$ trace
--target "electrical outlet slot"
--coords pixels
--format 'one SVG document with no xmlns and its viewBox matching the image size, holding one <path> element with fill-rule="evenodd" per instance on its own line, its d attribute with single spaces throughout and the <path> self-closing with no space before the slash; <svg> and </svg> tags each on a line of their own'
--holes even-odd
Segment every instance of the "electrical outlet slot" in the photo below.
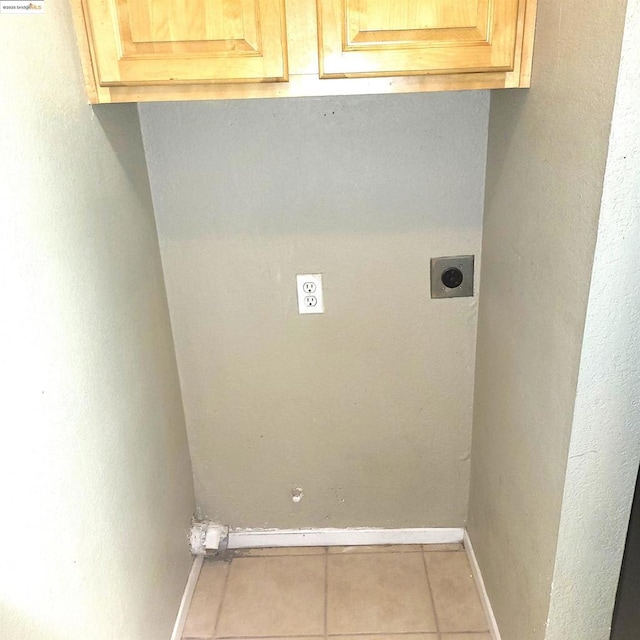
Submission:
<svg viewBox="0 0 640 640">
<path fill-rule="evenodd" d="M 297 288 L 298 310 L 299 314 L 315 314 L 324 313 L 324 305 L 322 281 L 322 274 L 299 274 L 296 276 Z"/>
</svg>

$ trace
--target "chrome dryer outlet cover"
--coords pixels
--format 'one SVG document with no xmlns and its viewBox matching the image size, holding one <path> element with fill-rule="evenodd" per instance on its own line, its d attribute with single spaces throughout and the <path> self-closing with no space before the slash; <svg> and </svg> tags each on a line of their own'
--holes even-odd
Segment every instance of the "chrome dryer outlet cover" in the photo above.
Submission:
<svg viewBox="0 0 640 640">
<path fill-rule="evenodd" d="M 442 257 L 431 259 L 431 298 L 470 297 L 474 295 L 474 255 Z"/>
</svg>

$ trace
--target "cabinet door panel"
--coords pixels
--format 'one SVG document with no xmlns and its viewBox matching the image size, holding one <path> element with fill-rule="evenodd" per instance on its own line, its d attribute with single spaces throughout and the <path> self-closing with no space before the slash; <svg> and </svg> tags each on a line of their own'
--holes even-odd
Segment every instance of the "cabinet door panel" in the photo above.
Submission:
<svg viewBox="0 0 640 640">
<path fill-rule="evenodd" d="M 318 0 L 319 42 L 322 77 L 349 76 L 380 76 L 415 75 L 437 73 L 462 73 L 513 70 L 519 6 L 519 0 Z"/>
<path fill-rule="evenodd" d="M 287 79 L 285 14 L 283 0 L 84 0 L 94 47 L 100 85 L 175 84 L 189 82 L 273 81 Z"/>
</svg>

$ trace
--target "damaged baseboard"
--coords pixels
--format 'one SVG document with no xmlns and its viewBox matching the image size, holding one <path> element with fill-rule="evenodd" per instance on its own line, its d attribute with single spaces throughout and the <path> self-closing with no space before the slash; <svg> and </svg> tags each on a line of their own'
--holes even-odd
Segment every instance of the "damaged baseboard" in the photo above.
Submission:
<svg viewBox="0 0 640 640">
<path fill-rule="evenodd" d="M 192 554 L 197 555 L 203 555 L 210 551 L 216 551 L 226 548 L 228 537 L 228 527 L 207 521 L 201 521 L 194 519 L 189 534 L 189 541 Z"/>
<path fill-rule="evenodd" d="M 275 530 L 241 529 L 229 531 L 227 545 L 229 549 L 272 547 L 358 546 L 366 545 L 411 544 L 432 544 L 459 543 L 463 541 L 464 528 L 409 528 L 405 529 L 347 528 L 345 529 L 279 529 Z"/>
<path fill-rule="evenodd" d="M 201 555 L 211 551 L 253 548 L 337 546 L 385 545 L 394 544 L 431 544 L 462 543 L 464 534 L 464 528 L 408 528 L 400 529 L 366 528 L 288 529 L 240 529 L 230 530 L 225 526 L 210 522 L 193 520 L 190 534 L 191 551 L 195 555 Z"/>
</svg>

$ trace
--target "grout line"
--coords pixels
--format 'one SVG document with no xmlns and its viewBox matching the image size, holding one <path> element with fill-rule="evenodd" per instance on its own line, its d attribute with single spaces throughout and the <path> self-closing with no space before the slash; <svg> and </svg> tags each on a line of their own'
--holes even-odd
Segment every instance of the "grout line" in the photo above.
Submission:
<svg viewBox="0 0 640 640">
<path fill-rule="evenodd" d="M 325 640 L 328 638 L 328 567 L 329 557 L 328 548 L 325 547 L 325 567 L 324 578 L 325 576 L 324 585 L 324 634 Z"/>
<path fill-rule="evenodd" d="M 440 627 L 433 594 L 433 590 L 431 584 L 428 571 L 426 559 L 426 554 L 424 551 L 422 554 L 423 564 L 425 571 L 426 578 L 432 607 L 436 628 L 437 637 L 441 639 L 440 631 Z"/>
<path fill-rule="evenodd" d="M 218 607 L 216 619 L 212 638 L 217 638 L 217 631 L 220 620 L 224 602 L 226 595 L 228 582 L 232 567 L 233 559 L 228 564 L 228 570 L 227 570 L 224 582 L 222 594 Z"/>
<path fill-rule="evenodd" d="M 297 549 L 308 549 L 311 547 L 291 547 L 291 553 L 277 553 L 275 549 L 284 549 L 287 547 L 269 547 L 269 549 L 274 549 L 273 553 L 266 552 L 264 553 L 245 553 L 254 550 L 247 547 L 244 547 L 240 549 L 231 549 L 234 553 L 234 558 L 307 558 L 317 556 L 323 556 L 326 552 L 326 546 L 324 551 L 315 551 L 311 553 L 296 553 Z M 258 547 L 259 549 L 263 549 L 265 547 Z"/>
<path fill-rule="evenodd" d="M 274 639 L 278 640 L 282 638 L 319 638 L 323 636 L 317 634 L 313 635 L 302 635 L 298 634 L 296 635 L 280 635 L 258 636 L 222 636 L 215 639 L 218 640 L 265 640 Z"/>
<path fill-rule="evenodd" d="M 392 636 L 405 636 L 408 638 L 414 636 L 433 636 L 439 633 L 430 631 L 428 632 L 420 632 L 412 631 L 410 632 L 375 633 L 369 633 L 365 632 L 342 634 L 333 634 L 329 636 L 329 638 L 336 637 L 378 637 L 386 639 Z"/>
<path fill-rule="evenodd" d="M 408 551 L 394 551 L 390 550 L 372 551 L 359 551 L 350 547 L 349 546 L 350 551 L 346 551 L 338 552 L 328 553 L 328 555 L 336 556 L 357 555 L 379 555 L 400 554 L 404 555 L 409 554 L 421 553 L 424 552 L 420 549 Z"/>
<path fill-rule="evenodd" d="M 327 638 L 344 637 L 351 637 L 355 638 L 362 637 L 379 637 L 382 639 L 387 639 L 391 636 L 404 636 L 408 638 L 419 636 L 438 636 L 437 632 L 430 631 L 428 632 L 419 632 L 413 631 L 411 632 L 376 633 L 360 632 L 362 633 L 332 634 L 328 635 Z M 291 636 L 286 635 L 270 636 L 221 636 L 215 640 L 270 640 L 284 638 L 320 638 L 320 635 L 298 635 Z M 208 636 L 207 638 L 186 638 L 183 640 L 209 640 Z M 461 635 L 478 633 L 480 632 L 455 632 Z"/>
</svg>

